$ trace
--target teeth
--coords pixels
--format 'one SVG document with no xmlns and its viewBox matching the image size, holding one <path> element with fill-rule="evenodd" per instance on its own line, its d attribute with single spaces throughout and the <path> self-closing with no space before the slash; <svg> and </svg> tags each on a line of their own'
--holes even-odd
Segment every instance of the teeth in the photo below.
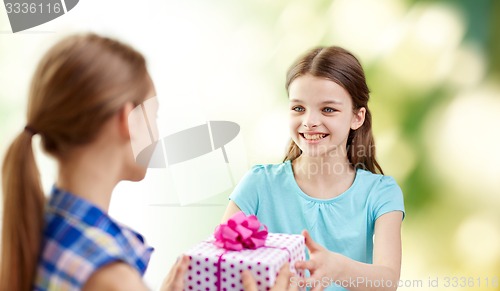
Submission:
<svg viewBox="0 0 500 291">
<path fill-rule="evenodd" d="M 325 134 L 308 134 L 304 133 L 303 136 L 308 140 L 318 140 L 323 138 L 327 135 Z"/>
</svg>

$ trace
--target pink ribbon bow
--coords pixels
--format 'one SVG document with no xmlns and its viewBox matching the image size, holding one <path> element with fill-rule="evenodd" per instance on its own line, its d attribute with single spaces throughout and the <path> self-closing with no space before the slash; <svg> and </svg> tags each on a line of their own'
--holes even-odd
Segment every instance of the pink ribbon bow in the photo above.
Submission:
<svg viewBox="0 0 500 291">
<path fill-rule="evenodd" d="M 246 216 L 243 212 L 240 211 L 232 216 L 227 223 L 220 224 L 216 229 L 214 235 L 216 240 L 214 244 L 225 249 L 230 250 L 238 251 L 244 248 L 249 249 L 255 249 L 264 246 L 268 231 L 266 226 L 260 223 L 255 215 Z M 260 229 L 262 225 L 264 229 Z"/>
</svg>

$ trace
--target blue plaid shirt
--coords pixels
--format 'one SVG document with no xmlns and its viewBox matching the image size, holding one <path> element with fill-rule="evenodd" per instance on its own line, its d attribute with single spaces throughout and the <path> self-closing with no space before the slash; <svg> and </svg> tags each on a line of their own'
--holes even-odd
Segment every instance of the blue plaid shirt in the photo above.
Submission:
<svg viewBox="0 0 500 291">
<path fill-rule="evenodd" d="M 153 248 L 146 245 L 141 235 L 111 219 L 107 214 L 86 200 L 59 189 L 54 186 L 45 213 L 45 227 L 43 235 L 43 242 L 33 290 L 80 290 L 95 270 L 109 263 L 120 261 L 134 267 L 142 276 L 146 270 Z"/>
</svg>

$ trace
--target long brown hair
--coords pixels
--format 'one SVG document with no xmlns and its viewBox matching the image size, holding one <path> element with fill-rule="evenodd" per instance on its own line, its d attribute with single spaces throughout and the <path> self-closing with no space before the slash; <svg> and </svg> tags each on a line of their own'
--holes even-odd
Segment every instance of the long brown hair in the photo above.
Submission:
<svg viewBox="0 0 500 291">
<path fill-rule="evenodd" d="M 369 95 L 369 90 L 367 86 L 363 69 L 356 57 L 348 51 L 340 47 L 332 46 L 316 48 L 309 51 L 295 62 L 290 68 L 287 73 L 286 80 L 286 89 L 289 93 L 289 86 L 295 79 L 306 74 L 310 74 L 316 77 L 325 78 L 334 82 L 341 86 L 348 92 L 351 97 L 353 105 L 353 112 L 356 113 L 359 109 L 364 107 L 366 110 L 365 119 L 363 125 L 356 130 L 350 130 L 347 142 L 347 154 L 349 162 L 356 168 L 362 168 L 374 173 L 378 172 L 384 174 L 380 166 L 375 157 L 375 148 L 374 139 L 372 133 L 372 122 L 371 113 L 368 107 Z M 301 150 L 293 140 L 291 140 L 286 154 L 284 160 L 294 160 L 301 154 Z"/>
<path fill-rule="evenodd" d="M 32 135 L 39 133 L 44 151 L 56 158 L 64 158 L 73 147 L 91 142 L 95 137 L 102 125 L 126 103 L 140 104 L 151 88 L 151 83 L 143 56 L 132 48 L 115 40 L 93 34 L 68 36 L 51 48 L 41 60 L 34 74 L 29 94 L 29 104 L 27 114 L 27 126 L 15 139 L 8 149 L 2 166 L 3 215 L 0 275 L 0 290 L 31 290 L 36 275 L 36 271 L 42 239 L 45 200 L 32 148 Z"/>
</svg>

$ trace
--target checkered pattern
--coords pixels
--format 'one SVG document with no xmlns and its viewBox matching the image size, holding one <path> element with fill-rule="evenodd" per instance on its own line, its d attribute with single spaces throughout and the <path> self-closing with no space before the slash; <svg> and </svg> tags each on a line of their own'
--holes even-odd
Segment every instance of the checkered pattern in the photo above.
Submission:
<svg viewBox="0 0 500 291">
<path fill-rule="evenodd" d="M 53 187 L 49 202 L 46 208 L 44 238 L 35 281 L 34 290 L 80 290 L 94 271 L 111 262 L 122 261 L 133 267 L 143 276 L 153 249 L 145 244 L 142 236 L 130 229 L 114 221 L 106 214 L 86 200 L 59 189 Z"/>
</svg>

